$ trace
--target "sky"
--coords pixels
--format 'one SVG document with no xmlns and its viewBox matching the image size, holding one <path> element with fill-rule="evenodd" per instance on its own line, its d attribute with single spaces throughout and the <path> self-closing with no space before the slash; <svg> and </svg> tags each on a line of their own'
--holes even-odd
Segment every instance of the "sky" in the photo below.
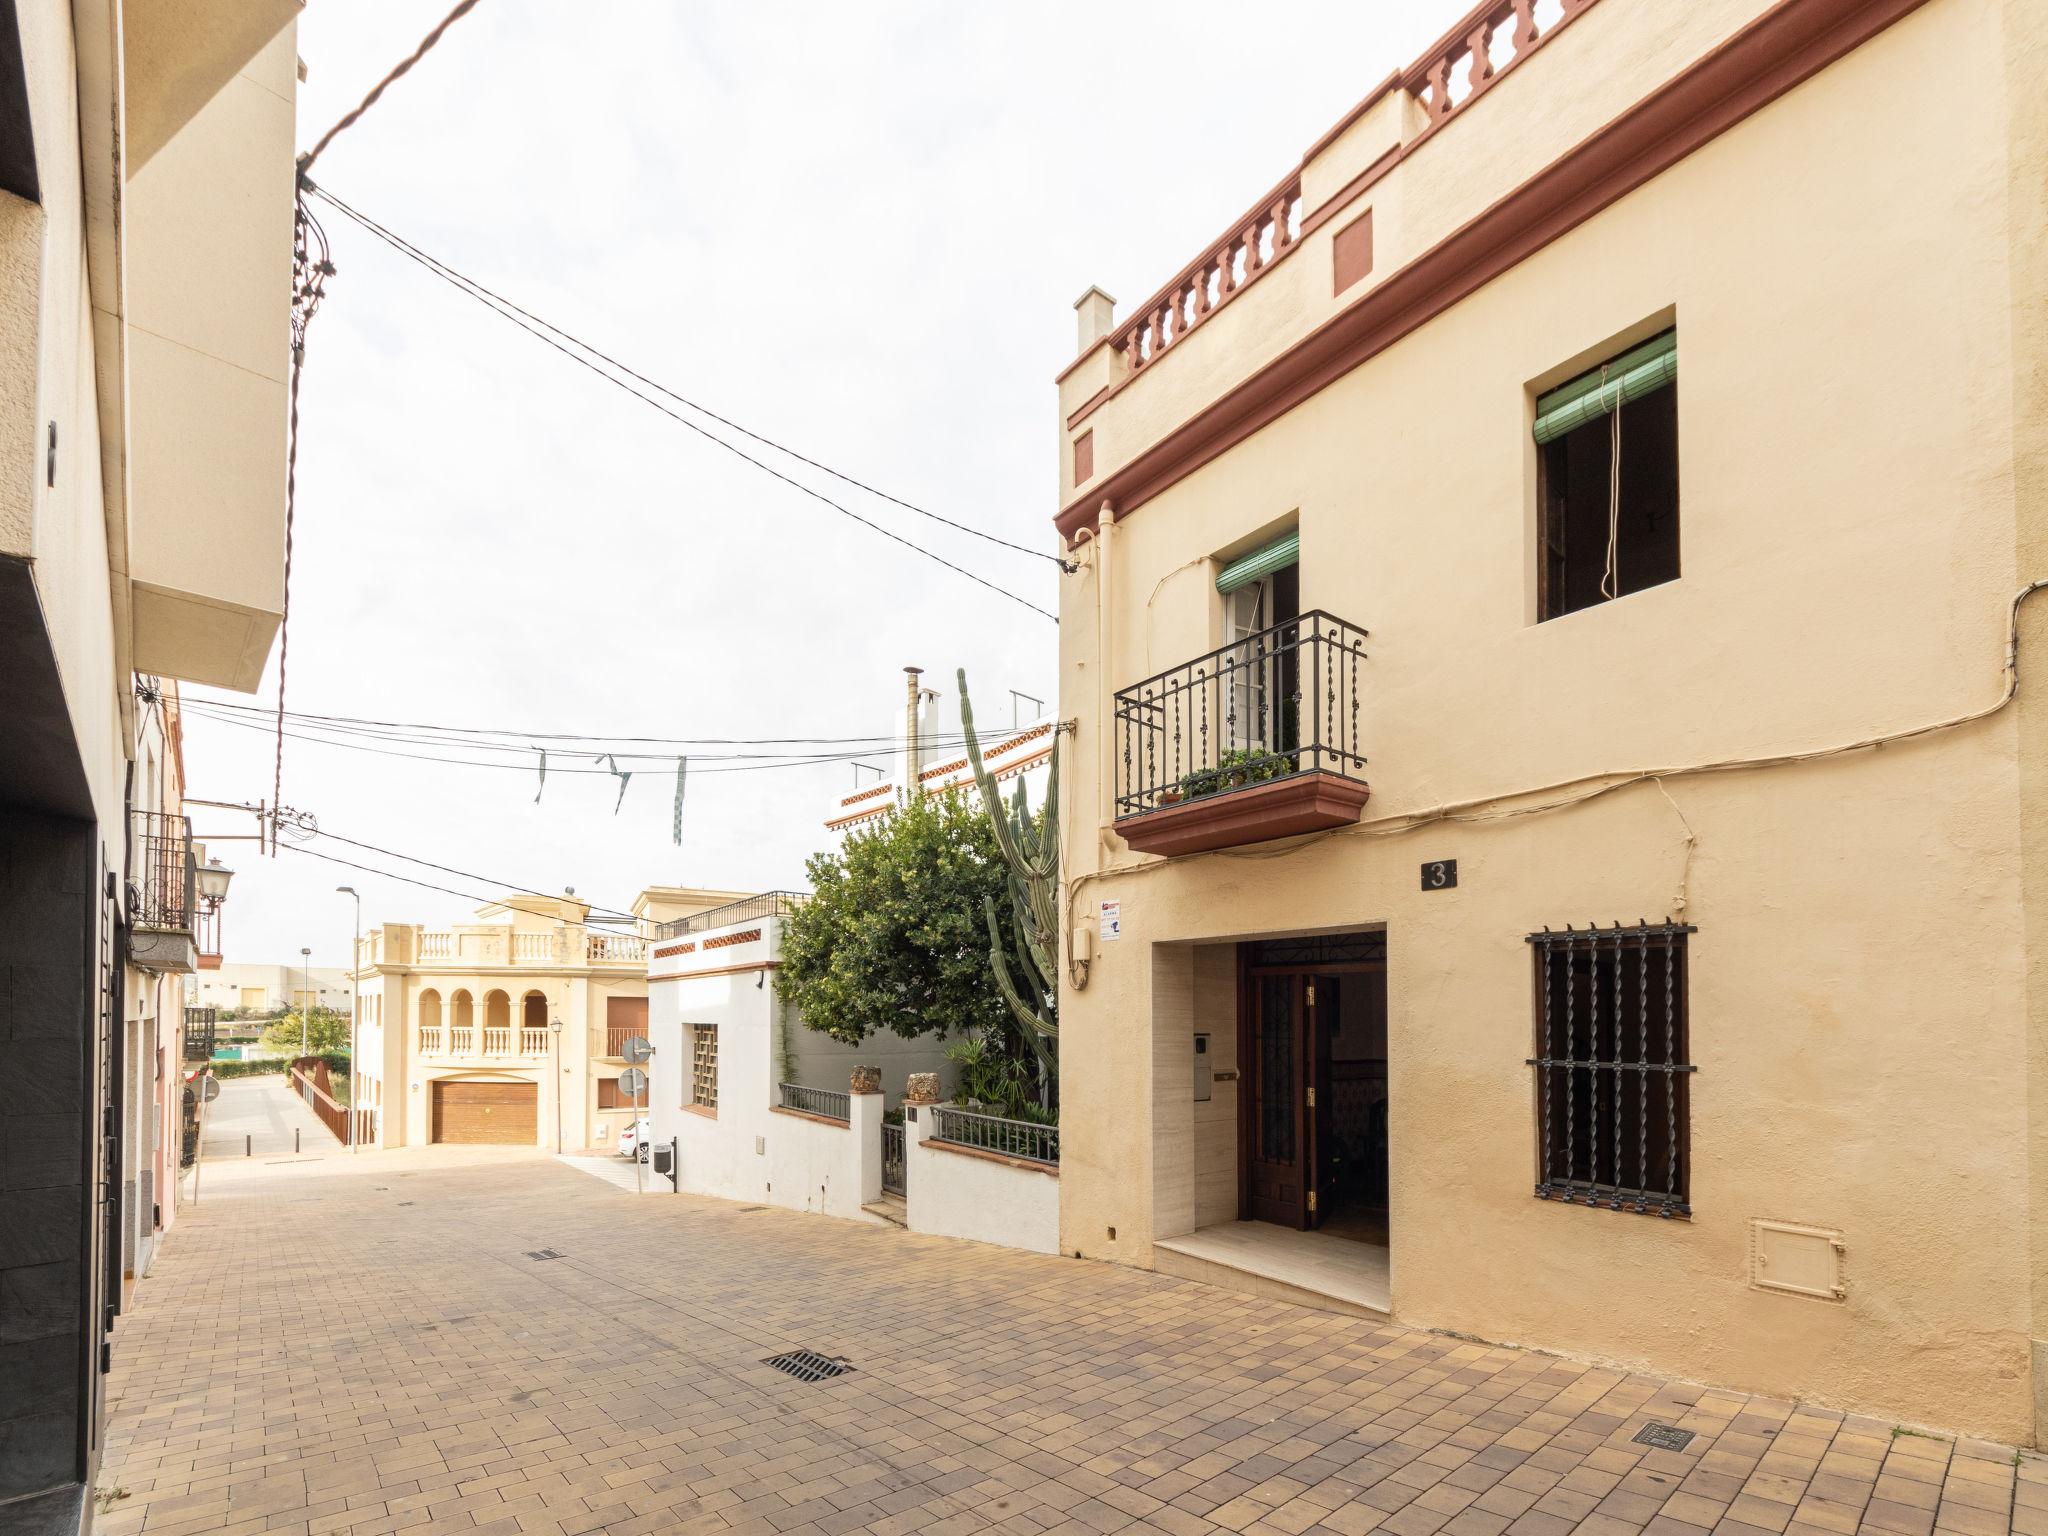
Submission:
<svg viewBox="0 0 2048 1536">
<path fill-rule="evenodd" d="M 1290 169 L 1324 128 L 1460 17 L 1466 0 L 1235 6 L 1063 0 L 611 0 L 577 5 L 484 0 L 320 158 L 317 182 L 435 257 L 694 401 L 901 498 L 1037 551 L 1053 551 L 1059 443 L 1054 378 L 1076 353 L 1073 300 L 1098 283 L 1129 313 Z M 1008 720 L 1008 689 L 1052 695 L 1058 627 L 755 470 L 518 330 L 318 203 L 337 269 L 309 335 L 303 384 L 286 707 L 316 714 L 540 732 L 703 738 L 885 737 L 899 714 L 906 664 L 947 692 L 964 666 L 984 719 Z M 637 763 L 626 791 L 586 754 L 553 753 L 538 804 L 536 760 L 481 770 L 287 739 L 283 799 L 329 833 L 466 872 L 460 877 L 318 837 L 266 859 L 249 843 L 212 843 L 237 876 L 223 916 L 228 961 L 344 964 L 359 890 L 363 922 L 459 923 L 503 889 L 563 890 L 620 910 L 647 884 L 800 888 L 830 803 L 855 783 L 848 763 L 759 769 L 693 752 L 680 847 L 670 841 L 674 761 Z M 309 146 L 442 16 L 449 0 L 309 0 L 300 23 L 299 144 Z M 948 529 L 778 458 L 773 461 L 875 522 L 1041 608 L 1057 609 L 1057 567 Z M 186 720 L 188 795 L 239 804 L 271 798 L 273 739 L 195 711 Z M 253 817 L 199 809 L 196 836 L 252 832 Z M 187 699 L 275 704 L 278 656 L 255 698 L 189 687 Z M 316 851 L 453 889 L 436 891 L 313 858 Z"/>
</svg>

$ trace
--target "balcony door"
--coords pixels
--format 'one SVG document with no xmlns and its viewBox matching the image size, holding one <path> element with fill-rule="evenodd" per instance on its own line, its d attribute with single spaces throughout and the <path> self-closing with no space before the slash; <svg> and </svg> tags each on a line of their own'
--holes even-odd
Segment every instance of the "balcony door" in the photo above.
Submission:
<svg viewBox="0 0 2048 1536">
<path fill-rule="evenodd" d="M 1297 640 L 1289 627 L 1299 615 L 1299 565 L 1294 559 L 1224 592 L 1226 650 L 1220 662 L 1228 674 L 1223 749 L 1257 756 L 1288 750 L 1298 743 L 1298 722 L 1287 704 L 1296 690 Z"/>
</svg>

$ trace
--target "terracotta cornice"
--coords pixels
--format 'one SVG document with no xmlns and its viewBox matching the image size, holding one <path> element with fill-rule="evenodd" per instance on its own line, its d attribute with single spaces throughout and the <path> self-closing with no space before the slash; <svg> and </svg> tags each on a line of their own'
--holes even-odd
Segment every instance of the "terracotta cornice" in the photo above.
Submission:
<svg viewBox="0 0 2048 1536">
<path fill-rule="evenodd" d="M 1114 500 L 1120 519 L 1296 406 L 1847 54 L 1920 6 L 1926 0 L 1780 0 L 1777 5 L 1412 261 L 1122 467 L 1102 476 L 1058 514 L 1054 522 L 1071 547 L 1105 498 Z"/>
</svg>

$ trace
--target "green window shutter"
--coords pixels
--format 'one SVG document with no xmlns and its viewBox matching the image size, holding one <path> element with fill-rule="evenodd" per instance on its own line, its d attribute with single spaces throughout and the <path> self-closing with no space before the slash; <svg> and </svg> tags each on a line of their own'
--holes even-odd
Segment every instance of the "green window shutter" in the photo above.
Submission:
<svg viewBox="0 0 2048 1536">
<path fill-rule="evenodd" d="M 1298 562 L 1299 550 L 1299 533 L 1295 530 L 1228 563 L 1217 576 L 1218 593 L 1226 594 L 1248 585 L 1273 572 Z"/>
<path fill-rule="evenodd" d="M 1611 360 L 1603 369 L 1595 369 L 1538 397 L 1533 437 L 1538 444 L 1548 443 L 1586 423 L 1609 414 L 1619 402 L 1634 401 L 1675 382 L 1677 377 L 1676 332 L 1672 329 Z"/>
</svg>

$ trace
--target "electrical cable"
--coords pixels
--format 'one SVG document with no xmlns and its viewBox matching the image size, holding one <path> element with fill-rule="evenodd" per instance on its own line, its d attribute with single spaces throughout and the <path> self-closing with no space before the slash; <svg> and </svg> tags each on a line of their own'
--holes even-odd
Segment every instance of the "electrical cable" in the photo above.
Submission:
<svg viewBox="0 0 2048 1536">
<path fill-rule="evenodd" d="M 524 774 L 535 770 L 532 763 L 495 762 L 406 751 L 287 729 L 283 734 L 290 739 L 394 758 L 459 766 L 501 770 Z M 814 755 L 775 755 L 771 761 L 752 761 L 702 769 L 702 773 L 712 775 L 856 762 L 874 753 L 868 751 L 819 753 Z M 207 718 L 224 725 L 270 734 L 270 727 L 239 719 L 207 715 L 202 711 L 194 711 L 198 718 Z M 550 774 L 615 778 L 619 775 L 606 769 L 550 766 Z M 651 754 L 615 754 L 633 760 L 647 760 Z M 673 754 L 664 754 L 653 760 L 668 762 Z M 593 755 L 614 756 L 607 752 Z"/>
<path fill-rule="evenodd" d="M 707 746 L 835 746 L 879 752 L 901 743 L 897 735 L 743 738 L 721 737 L 692 738 L 617 734 L 533 731 L 508 727 L 476 727 L 287 711 L 287 720 L 307 727 L 345 730 L 358 727 L 395 732 L 414 732 L 462 737 L 516 737 L 524 741 L 587 743 L 596 751 L 606 751 L 612 743 L 657 744 L 695 750 Z M 208 710 L 269 716 L 269 708 L 195 695 L 185 698 L 185 707 L 202 706 Z M 965 734 L 921 733 L 920 740 L 926 745 L 965 745 Z M 1002 728 L 1011 731 L 1031 729 L 1041 721 Z M 666 760 L 676 754 L 629 754 Z"/>
<path fill-rule="evenodd" d="M 382 855 L 510 891 L 539 894 L 541 889 L 537 885 L 503 882 L 480 874 L 347 837 L 316 826 L 313 830 L 316 837 L 344 844 L 363 851 Z M 637 922 L 629 910 L 601 903 L 584 902 L 593 913 L 601 913 L 618 922 Z"/>
<path fill-rule="evenodd" d="M 1518 790 L 1508 790 L 1305 835 L 1282 846 L 1266 849 L 1222 849 L 1109 866 L 1079 874 L 1064 883 L 1063 895 L 1069 907 L 1077 893 L 1090 883 L 1115 876 L 1137 874 L 1211 858 L 1263 860 L 1285 858 L 1338 836 L 1397 837 L 1440 823 L 1484 823 L 1569 809 L 1640 784 L 1687 777 L 1795 765 L 1893 745 L 1966 726 L 1994 716 L 2011 705 L 2019 689 L 2020 610 L 2026 601 L 2048 585 L 2048 579 L 2031 581 L 2011 598 L 2003 687 L 1997 699 L 1987 705 L 1916 726 L 1813 749 L 1716 760 L 1678 766 L 1593 773 Z M 1527 805 L 1504 806 L 1501 802 L 1544 793 L 1558 797 Z M 1688 846 L 1697 840 L 1688 823 Z"/>
<path fill-rule="evenodd" d="M 325 188 L 310 189 L 340 211 L 451 282 L 537 326 L 671 400 L 788 457 L 901 508 L 964 533 L 1029 557 L 1050 561 L 1070 575 L 1078 568 L 1074 563 L 1049 552 L 1023 545 L 919 506 L 752 429 L 647 376 L 440 260 L 374 219 L 349 206 Z"/>
<path fill-rule="evenodd" d="M 458 4 L 429 32 L 408 56 L 386 73 L 356 106 L 335 123 L 297 163 L 302 177 L 308 171 L 332 140 L 355 123 L 377 102 L 388 87 L 411 70 L 438 42 L 450 26 L 474 7 L 478 0 L 459 0 Z"/>
<path fill-rule="evenodd" d="M 607 369 L 491 299 L 481 285 L 475 286 L 452 269 L 445 269 L 401 239 L 308 180 L 305 189 L 422 266 L 562 354 L 696 434 L 778 480 L 874 532 L 1057 624 L 1057 615 L 876 522 L 809 485 L 777 469 L 668 406 Z M 593 348 L 586 348 L 593 356 L 604 357 Z"/>
<path fill-rule="evenodd" d="M 399 882 L 487 904 L 503 904 L 505 894 L 489 895 L 445 886 L 327 854 L 295 844 L 286 843 L 280 845 L 284 850 Z M 617 927 L 622 926 L 619 920 L 586 917 L 586 925 Z M 509 887 L 505 889 L 516 895 L 542 894 Z"/>
</svg>

